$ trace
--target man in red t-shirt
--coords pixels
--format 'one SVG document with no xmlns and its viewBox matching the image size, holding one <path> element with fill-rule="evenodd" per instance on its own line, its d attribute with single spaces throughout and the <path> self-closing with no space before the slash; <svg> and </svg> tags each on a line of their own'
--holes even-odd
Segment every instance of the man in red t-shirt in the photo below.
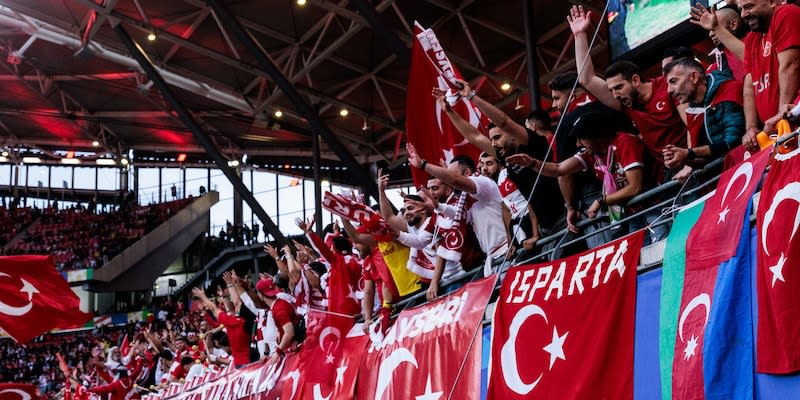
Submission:
<svg viewBox="0 0 800 400">
<path fill-rule="evenodd" d="M 774 132 L 774 124 L 765 122 L 776 116 L 780 105 L 791 103 L 800 88 L 800 20 L 800 8 L 793 5 L 778 5 L 776 1 L 764 0 L 740 0 L 738 4 L 741 10 L 741 15 L 752 31 L 745 38 L 745 67 L 744 100 L 747 131 L 743 139 L 743 145 L 754 150 L 757 146 L 755 137 L 761 131 L 760 127 L 764 122 L 763 131 Z"/>
<path fill-rule="evenodd" d="M 257 282 L 256 287 L 260 297 L 269 308 L 278 331 L 277 346 L 274 353 L 269 357 L 276 359 L 284 356 L 286 351 L 296 350 L 295 329 L 299 321 L 299 317 L 296 313 L 290 296 L 276 284 L 276 279 L 266 277 L 261 279 Z M 277 279 L 284 279 L 283 282 L 288 284 L 283 277 Z"/>
<path fill-rule="evenodd" d="M 250 334 L 245 327 L 245 319 L 235 314 L 229 313 L 220 309 L 211 301 L 208 298 L 202 288 L 195 288 L 191 291 L 195 297 L 202 301 L 204 305 L 217 319 L 225 328 L 228 337 L 235 366 L 238 367 L 244 366 L 250 362 Z M 241 302 L 235 302 L 236 311 L 241 307 Z"/>
<path fill-rule="evenodd" d="M 580 67 L 582 60 L 586 60 L 584 68 L 580 76 L 580 84 L 600 101 L 612 109 L 622 111 L 634 122 L 647 149 L 653 158 L 657 160 L 659 169 L 664 170 L 663 148 L 669 145 L 686 147 L 686 129 L 681 117 L 687 105 L 680 104 L 668 95 L 666 79 L 662 76 L 650 81 L 643 82 L 638 66 L 629 61 L 620 61 L 613 64 L 606 70 L 605 80 L 596 75 L 589 53 L 587 32 L 591 24 L 590 15 L 582 6 L 574 6 L 568 19 L 575 41 L 576 58 Z M 657 175 L 659 183 L 672 175 L 659 172 Z"/>
</svg>

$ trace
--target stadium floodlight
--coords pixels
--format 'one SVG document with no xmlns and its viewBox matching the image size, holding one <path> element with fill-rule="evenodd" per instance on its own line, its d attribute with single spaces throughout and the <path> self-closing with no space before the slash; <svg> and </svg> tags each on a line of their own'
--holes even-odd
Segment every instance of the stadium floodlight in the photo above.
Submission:
<svg viewBox="0 0 800 400">
<path fill-rule="evenodd" d="M 228 166 L 234 168 L 239 166 L 240 164 L 240 162 L 239 161 L 234 159 L 235 160 L 232 160 L 228 161 Z"/>
<path fill-rule="evenodd" d="M 102 158 L 96 160 L 96 164 L 99 165 L 103 165 L 107 166 L 116 165 L 116 161 L 112 159 Z"/>
<path fill-rule="evenodd" d="M 40 163 L 42 162 L 41 158 L 37 157 L 23 157 L 22 161 L 26 164 L 33 164 Z"/>
<path fill-rule="evenodd" d="M 81 163 L 81 161 L 80 159 L 72 158 L 63 158 L 60 160 L 62 164 L 76 165 Z"/>
<path fill-rule="evenodd" d="M 0 163 L 8 162 L 8 158 L 5 156 L 0 156 Z"/>
</svg>

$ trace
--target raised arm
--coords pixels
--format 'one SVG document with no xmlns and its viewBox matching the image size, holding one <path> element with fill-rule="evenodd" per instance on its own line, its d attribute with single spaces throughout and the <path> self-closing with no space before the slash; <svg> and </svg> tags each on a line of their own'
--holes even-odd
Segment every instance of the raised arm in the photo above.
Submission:
<svg viewBox="0 0 800 400">
<path fill-rule="evenodd" d="M 382 174 L 383 170 L 379 168 L 378 172 L 379 204 L 382 218 L 388 223 L 391 228 L 401 232 L 407 230 L 407 223 L 402 217 L 395 215 L 391 203 L 385 193 L 385 191 L 388 185 L 389 178 L 389 174 Z"/>
<path fill-rule="evenodd" d="M 609 90 L 605 80 L 597 76 L 593 64 L 590 54 L 588 31 L 591 25 L 590 13 L 585 11 L 583 6 L 573 6 L 567 19 L 574 36 L 574 39 L 576 67 L 578 70 L 580 84 L 600 101 L 607 106 L 617 111 L 621 110 L 621 105 L 613 96 Z"/>
<path fill-rule="evenodd" d="M 528 134 L 526 129 L 507 115 L 507 114 L 491 103 L 486 101 L 476 94 L 467 81 L 459 80 L 458 82 L 462 84 L 462 88 L 460 91 L 461 96 L 471 100 L 473 104 L 499 128 L 513 136 L 520 144 L 527 145 L 528 141 Z M 482 148 L 480 148 L 490 154 L 494 154 Z M 479 133 L 482 138 L 487 137 Z M 491 147 L 491 143 L 489 140 L 489 147 Z"/>
<path fill-rule="evenodd" d="M 423 163 L 423 159 L 419 156 L 415 148 L 410 142 L 406 146 L 408 151 L 409 163 L 413 166 L 421 169 L 431 175 L 439 179 L 444 183 L 456 189 L 472 194 L 477 193 L 477 188 L 474 182 L 467 177 L 459 174 L 446 168 L 426 162 Z"/>
<path fill-rule="evenodd" d="M 725 27 L 719 24 L 716 10 L 713 6 L 709 9 L 700 4 L 695 4 L 691 10 L 691 17 L 690 22 L 701 27 L 710 32 L 729 50 L 740 60 L 744 61 L 744 43 Z"/>
<path fill-rule="evenodd" d="M 495 151 L 491 144 L 491 140 L 480 132 L 477 128 L 464 119 L 452 109 L 445 99 L 445 92 L 437 88 L 432 88 L 432 94 L 440 105 L 456 128 L 467 141 L 482 151 L 489 153 L 487 154 L 495 155 Z M 469 89 L 468 94 L 464 97 L 471 98 L 472 89 Z"/>
</svg>

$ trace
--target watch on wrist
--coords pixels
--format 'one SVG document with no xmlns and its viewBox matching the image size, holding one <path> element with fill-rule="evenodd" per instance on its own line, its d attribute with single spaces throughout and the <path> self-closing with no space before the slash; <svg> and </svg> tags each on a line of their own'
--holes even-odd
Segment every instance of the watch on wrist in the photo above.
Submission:
<svg viewBox="0 0 800 400">
<path fill-rule="evenodd" d="M 687 152 L 687 160 L 691 160 L 689 161 L 696 159 L 696 154 L 692 148 L 689 148 Z"/>
<path fill-rule="evenodd" d="M 426 166 L 427 166 L 428 162 L 428 161 L 424 159 L 421 161 L 420 168 L 420 169 L 424 171 Z"/>
</svg>

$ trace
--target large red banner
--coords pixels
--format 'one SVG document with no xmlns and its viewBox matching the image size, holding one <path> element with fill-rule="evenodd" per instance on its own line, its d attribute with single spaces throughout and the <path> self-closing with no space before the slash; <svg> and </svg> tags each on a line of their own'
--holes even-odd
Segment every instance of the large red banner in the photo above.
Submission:
<svg viewBox="0 0 800 400">
<path fill-rule="evenodd" d="M 498 400 L 527 399 L 633 399 L 633 367 L 636 272 L 645 232 L 639 231 L 595 249 L 555 262 L 510 268 L 502 284 L 494 318 L 488 398 Z"/>
<path fill-rule="evenodd" d="M 34 400 L 39 399 L 36 389 L 33 385 L 12 383 L 0 383 L 0 400 Z"/>
<path fill-rule="evenodd" d="M 800 169 L 800 149 L 789 153 L 776 155 L 762 189 L 757 212 L 757 227 L 758 231 L 757 258 L 758 325 L 756 366 L 757 372 L 785 374 L 800 371 L 800 344 L 797 339 L 800 335 L 800 271 L 797 267 L 800 263 L 800 237 L 797 233 L 800 222 L 800 178 L 797 173 Z"/>
<path fill-rule="evenodd" d="M 495 282 L 495 276 L 471 283 L 458 290 L 423 306 L 402 312 L 381 343 L 370 346 L 362 361 L 357 392 L 359 400 L 457 399 L 480 399 L 480 368 L 481 340 L 475 336 L 480 327 L 484 312 Z"/>
<path fill-rule="evenodd" d="M 468 143 L 453 125 L 443 110 L 431 94 L 432 88 L 437 87 L 446 91 L 454 87 L 455 79 L 463 79 L 456 66 L 449 61 L 434 32 L 429 29 L 423 30 L 421 26 L 415 25 L 415 41 L 412 45 L 406 104 L 406 127 L 407 141 L 415 146 L 421 157 L 436 164 L 441 160 L 448 161 L 455 155 L 464 154 L 476 159 L 479 153 L 478 149 Z M 480 129 L 481 115 L 477 108 L 464 98 L 459 98 L 453 107 L 456 112 L 472 124 Z M 419 169 L 411 168 L 415 185 L 420 186 L 426 183 L 427 175 Z"/>
</svg>

